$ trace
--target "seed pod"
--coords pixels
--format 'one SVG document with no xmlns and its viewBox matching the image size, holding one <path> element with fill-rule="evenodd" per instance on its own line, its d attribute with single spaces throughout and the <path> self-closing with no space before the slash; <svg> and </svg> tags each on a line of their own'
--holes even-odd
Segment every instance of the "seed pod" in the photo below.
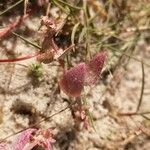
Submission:
<svg viewBox="0 0 150 150">
<path fill-rule="evenodd" d="M 98 79 L 101 73 L 102 69 L 104 65 L 104 63 L 106 59 L 107 55 L 106 52 L 101 52 L 99 53 L 90 60 L 86 65 L 86 70 L 85 83 L 89 85 L 94 84 L 95 84 L 95 83 Z"/>
<path fill-rule="evenodd" d="M 65 72 L 62 78 L 59 83 L 60 85 L 60 87 L 64 93 L 71 97 L 79 97 L 81 94 L 82 88 L 83 90 L 85 75 L 85 63 L 81 63 L 77 65 L 69 70 Z"/>
<path fill-rule="evenodd" d="M 95 83 L 98 79 L 102 70 L 105 61 L 107 56 L 106 52 L 100 52 L 90 60 L 87 64 L 83 63 L 77 64 L 76 66 L 65 72 L 62 78 L 59 83 L 60 85 L 60 87 L 65 94 L 71 97 L 79 97 L 81 96 L 81 92 L 85 84 L 91 85 Z"/>
</svg>

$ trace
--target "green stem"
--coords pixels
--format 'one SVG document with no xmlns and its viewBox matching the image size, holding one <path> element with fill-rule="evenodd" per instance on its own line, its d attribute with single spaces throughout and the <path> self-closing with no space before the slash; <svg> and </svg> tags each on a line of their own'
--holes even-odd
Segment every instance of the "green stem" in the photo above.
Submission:
<svg viewBox="0 0 150 150">
<path fill-rule="evenodd" d="M 14 32 L 12 32 L 12 34 L 18 37 L 27 43 L 35 47 L 36 48 L 41 49 L 39 50 L 43 49 L 38 45 L 32 42 L 25 38 Z"/>
<path fill-rule="evenodd" d="M 141 115 L 145 115 L 150 114 L 150 111 L 146 111 L 148 112 L 132 112 L 122 113 L 118 113 L 119 116 L 128 116 Z"/>
<path fill-rule="evenodd" d="M 87 1 L 85 0 L 83 0 L 83 4 L 84 16 L 85 25 L 86 31 L 86 43 L 87 57 L 86 55 L 87 59 L 91 58 L 90 48 L 90 44 L 89 31 L 89 23 L 88 19 L 89 21 L 88 17 L 87 6 Z"/>
<path fill-rule="evenodd" d="M 89 118 L 90 123 L 94 130 L 96 131 L 94 124 L 93 117 L 90 111 L 87 109 L 87 114 Z M 84 95 L 82 99 L 83 104 L 84 106 L 88 106 L 88 103 L 87 103 L 85 95 Z"/>
<path fill-rule="evenodd" d="M 70 4 L 66 2 L 61 0 L 56 0 L 74 9 L 80 10 L 84 8 L 81 7 L 73 6 Z"/>
<path fill-rule="evenodd" d="M 75 42 L 75 36 L 78 28 L 80 24 L 79 22 L 75 24 L 72 30 L 71 37 L 71 42 L 73 46 Z M 74 47 L 73 50 L 75 51 Z"/>
<path fill-rule="evenodd" d="M 142 117 L 148 120 L 149 122 L 150 120 L 150 118 L 144 115 L 142 115 Z"/>
<path fill-rule="evenodd" d="M 145 79 L 144 66 L 143 62 L 141 62 L 142 74 L 142 81 L 141 92 L 139 101 L 137 106 L 137 110 L 135 111 L 139 111 L 139 109 L 141 105 L 144 91 L 144 87 Z"/>
<path fill-rule="evenodd" d="M 53 3 L 57 6 L 63 11 L 67 14 L 69 15 L 70 12 L 68 12 L 70 11 L 60 5 L 56 0 L 52 0 Z"/>
<path fill-rule="evenodd" d="M 25 0 L 21 0 L 16 3 L 12 5 L 2 12 L 1 11 L 0 16 L 4 14 L 12 9 L 24 1 Z"/>
<path fill-rule="evenodd" d="M 112 50 L 116 51 L 116 52 L 124 55 L 135 60 L 139 62 L 141 62 L 148 67 L 150 67 L 150 64 L 147 63 L 133 56 L 131 56 L 128 54 L 124 52 L 120 52 L 118 49 L 114 48 L 110 47 L 112 46 L 106 46 L 105 44 L 105 47 L 110 48 Z"/>
</svg>

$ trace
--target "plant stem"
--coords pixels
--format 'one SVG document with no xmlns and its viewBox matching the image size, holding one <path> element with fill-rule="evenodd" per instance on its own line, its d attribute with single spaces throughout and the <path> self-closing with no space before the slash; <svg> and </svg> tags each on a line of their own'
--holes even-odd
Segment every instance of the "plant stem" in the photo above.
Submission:
<svg viewBox="0 0 150 150">
<path fill-rule="evenodd" d="M 88 20 L 88 14 L 87 9 L 88 9 L 87 5 L 87 1 L 85 0 L 83 0 L 83 4 L 84 16 L 84 23 L 85 21 L 84 25 L 86 30 L 85 36 L 86 35 L 85 39 L 86 37 L 86 46 L 87 54 L 86 58 L 88 59 L 91 58 L 90 45 L 90 41 L 89 28 L 89 20 L 88 22 L 89 18 Z"/>
<path fill-rule="evenodd" d="M 118 113 L 119 116 L 126 116 L 139 115 L 143 115 L 150 114 L 150 111 L 146 111 L 148 112 L 132 112 L 122 113 Z"/>
<path fill-rule="evenodd" d="M 35 54 L 28 55 L 23 57 L 15 58 L 1 59 L 0 58 L 0 63 L 13 62 L 15 62 L 29 59 L 35 57 L 39 55 L 39 53 L 35 53 Z"/>
<path fill-rule="evenodd" d="M 148 67 L 150 67 L 150 64 L 147 63 L 133 56 L 131 56 L 128 54 L 124 52 L 120 52 L 118 49 L 110 47 L 111 46 L 105 46 L 117 52 L 118 53 L 122 54 L 137 61 L 140 62 L 144 62 L 142 63 Z"/>
<path fill-rule="evenodd" d="M 141 105 L 144 91 L 144 87 L 145 79 L 144 66 L 143 62 L 141 62 L 142 74 L 142 81 L 141 92 L 139 101 L 137 106 L 137 110 L 135 111 L 139 111 L 139 109 Z"/>
<path fill-rule="evenodd" d="M 37 122 L 36 123 L 32 125 L 17 132 L 9 135 L 10 136 L 7 136 L 1 140 L 0 139 L 0 143 L 4 142 L 5 140 L 9 138 L 22 132 L 25 130 L 27 130 L 27 129 L 35 127 L 44 121 L 48 120 L 46 121 L 50 120 L 50 119 L 58 114 L 59 114 L 65 111 L 70 108 L 70 104 L 69 106 L 67 106 L 59 111 L 55 113 L 48 117 L 41 119 L 41 121 Z"/>
<path fill-rule="evenodd" d="M 79 22 L 75 24 L 72 30 L 71 37 L 71 42 L 73 46 L 75 41 L 75 36 L 78 28 L 80 24 Z M 74 51 L 75 51 L 74 47 L 73 50 Z"/>
<path fill-rule="evenodd" d="M 1 11 L 0 16 L 4 14 L 12 9 L 24 1 L 25 0 L 21 0 L 12 5 L 2 12 Z"/>
<path fill-rule="evenodd" d="M 61 0 L 56 0 L 74 9 L 81 10 L 83 8 L 81 7 L 74 6 L 66 2 Z"/>
<path fill-rule="evenodd" d="M 65 8 L 59 4 L 56 0 L 52 0 L 53 3 L 57 6 L 68 15 L 69 15 L 70 11 L 70 10 Z"/>
<path fill-rule="evenodd" d="M 27 43 L 35 47 L 36 48 L 41 49 L 39 50 L 43 49 L 38 45 L 32 42 L 25 38 L 14 32 L 11 33 L 13 34 L 21 39 Z"/>
</svg>

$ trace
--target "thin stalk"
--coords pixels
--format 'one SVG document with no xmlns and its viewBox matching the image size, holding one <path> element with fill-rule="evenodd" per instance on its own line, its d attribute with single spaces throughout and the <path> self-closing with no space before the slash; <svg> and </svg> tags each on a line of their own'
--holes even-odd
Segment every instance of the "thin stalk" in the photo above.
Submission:
<svg viewBox="0 0 150 150">
<path fill-rule="evenodd" d="M 139 111 L 139 109 L 141 105 L 144 91 L 145 79 L 144 67 L 143 62 L 141 62 L 142 74 L 142 81 L 141 92 L 139 101 L 137 106 L 137 110 L 135 111 Z"/>
<path fill-rule="evenodd" d="M 67 67 L 68 69 L 71 65 L 71 61 L 70 57 L 69 53 L 70 55 L 69 51 L 75 47 L 75 44 L 73 44 L 70 46 L 66 49 L 65 49 L 63 54 L 58 57 L 58 59 L 60 59 L 66 55 L 66 58 L 65 56 L 66 59 Z"/>
<path fill-rule="evenodd" d="M 150 120 L 150 118 L 146 116 L 143 114 L 142 113 L 142 117 L 148 120 L 149 122 Z"/>
<path fill-rule="evenodd" d="M 100 8 L 96 13 L 96 14 L 89 19 L 89 23 L 93 23 L 92 22 L 95 18 L 101 14 L 102 17 L 106 19 L 107 18 L 107 14 L 103 7 L 101 5 Z M 109 1 L 105 3 L 104 6 L 105 7 L 109 2 Z"/>
<path fill-rule="evenodd" d="M 46 11 L 46 16 L 49 16 L 50 12 L 50 8 L 51 4 L 49 1 Z"/>
<path fill-rule="evenodd" d="M 42 48 L 38 45 L 30 41 L 22 36 L 21 36 L 18 34 L 14 32 L 12 32 L 12 34 L 18 37 L 27 43 L 31 45 L 36 48 L 37 48 L 41 50 Z"/>
<path fill-rule="evenodd" d="M 53 3 L 63 11 L 67 14 L 69 15 L 70 11 L 71 10 L 66 10 L 66 8 L 62 7 L 56 0 L 52 0 Z"/>
<path fill-rule="evenodd" d="M 24 14 L 25 16 L 27 12 L 27 8 L 29 1 L 29 0 L 24 0 Z"/>
<path fill-rule="evenodd" d="M 0 16 L 4 14 L 12 9 L 24 1 L 25 0 L 21 0 L 12 5 L 2 12 L 1 11 Z"/>
<path fill-rule="evenodd" d="M 93 117 L 90 111 L 89 110 L 88 108 L 87 110 L 87 114 L 89 118 L 90 123 L 94 130 L 95 132 L 96 130 L 94 124 Z M 86 100 L 85 94 L 82 99 L 84 105 L 87 106 L 88 104 Z"/>
<path fill-rule="evenodd" d="M 75 36 L 78 28 L 80 24 L 79 21 L 78 23 L 74 25 L 71 35 L 71 40 L 73 46 L 75 41 Z M 74 47 L 73 50 L 74 51 L 75 51 Z"/>
<path fill-rule="evenodd" d="M 75 44 L 70 45 L 69 47 L 64 50 L 64 52 L 57 58 L 61 58 L 67 54 L 68 54 L 69 51 L 75 47 Z"/>
<path fill-rule="evenodd" d="M 87 59 L 90 58 L 91 58 L 90 48 L 90 44 L 89 33 L 89 23 L 88 19 L 89 21 L 88 17 L 87 6 L 87 1 L 85 0 L 83 0 L 83 4 L 84 16 L 84 20 L 85 24 L 84 24 L 86 31 L 86 35 L 85 33 L 86 37 L 86 43 L 87 57 L 86 55 Z"/>
<path fill-rule="evenodd" d="M 118 113 L 119 116 L 129 116 L 142 115 L 150 114 L 150 111 L 145 111 L 147 112 L 132 112 L 122 113 Z"/>
<path fill-rule="evenodd" d="M 124 52 L 121 52 L 117 49 L 113 48 L 109 46 L 104 45 L 106 46 L 104 47 L 107 47 L 117 52 L 118 53 L 122 54 L 137 61 L 139 62 L 143 62 L 144 65 L 148 67 L 150 67 L 150 64 L 147 63 L 133 56 L 131 56 L 128 54 Z"/>
<path fill-rule="evenodd" d="M 71 62 L 70 55 L 68 53 L 66 56 L 66 60 L 67 68 L 70 68 L 71 64 Z"/>
<path fill-rule="evenodd" d="M 35 53 L 35 54 L 28 55 L 23 57 L 15 58 L 1 59 L 0 58 L 0 63 L 12 62 L 16 62 L 25 60 L 35 57 L 39 55 L 39 53 Z"/>
<path fill-rule="evenodd" d="M 68 106 L 63 109 L 59 111 L 54 114 L 51 115 L 51 116 L 43 118 L 44 119 L 40 119 L 42 120 L 34 124 L 29 127 L 23 129 L 15 133 L 11 134 L 8 136 L 7 136 L 1 140 L 0 139 L 0 143 L 4 142 L 5 140 L 9 138 L 22 132 L 30 128 L 36 127 L 38 125 L 44 121 L 46 121 L 47 119 L 47 121 L 58 114 L 68 109 L 69 108 L 71 107 L 69 106 Z"/>
<path fill-rule="evenodd" d="M 80 7 L 74 6 L 66 2 L 61 0 L 57 0 L 57 1 L 62 3 L 74 9 L 80 10 L 84 8 Z"/>
</svg>

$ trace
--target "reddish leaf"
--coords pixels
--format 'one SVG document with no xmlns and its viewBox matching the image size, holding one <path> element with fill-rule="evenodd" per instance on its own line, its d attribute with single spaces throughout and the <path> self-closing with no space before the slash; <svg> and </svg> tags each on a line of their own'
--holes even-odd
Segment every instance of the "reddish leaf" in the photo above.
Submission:
<svg viewBox="0 0 150 150">
<path fill-rule="evenodd" d="M 79 97 L 81 94 L 82 89 L 84 85 L 85 73 L 85 63 L 80 63 L 82 64 L 79 64 L 69 70 L 65 72 L 61 80 L 60 81 L 60 87 L 63 91 L 63 92 L 69 96 L 74 97 Z"/>
</svg>

